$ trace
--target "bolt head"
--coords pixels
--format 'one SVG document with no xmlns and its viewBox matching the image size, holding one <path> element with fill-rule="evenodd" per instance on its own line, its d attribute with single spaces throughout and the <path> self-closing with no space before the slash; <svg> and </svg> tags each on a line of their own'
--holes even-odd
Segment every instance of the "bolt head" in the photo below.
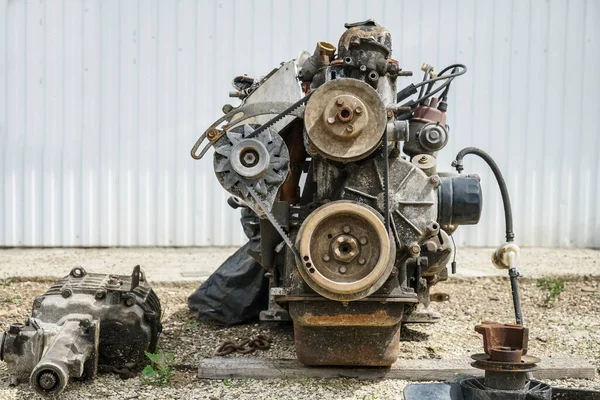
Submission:
<svg viewBox="0 0 600 400">
<path fill-rule="evenodd" d="M 338 98 L 340 99 L 337 99 L 336 104 L 339 106 L 343 106 L 344 104 L 344 100 L 342 98 Z"/>
<path fill-rule="evenodd" d="M 242 153 L 244 154 L 243 155 L 240 160 L 243 165 L 247 167 L 251 167 L 257 164 L 258 162 L 258 154 L 254 151 L 246 151 Z"/>
<path fill-rule="evenodd" d="M 392 111 L 390 110 L 388 110 L 387 113 L 387 117 L 389 118 L 393 118 L 394 115 Z"/>
<path fill-rule="evenodd" d="M 217 135 L 217 131 L 214 129 L 210 129 L 207 133 L 207 138 L 210 140 L 214 139 Z"/>
<path fill-rule="evenodd" d="M 366 245 L 368 241 L 366 237 L 364 237 L 360 239 L 360 244 L 362 245 Z"/>
<path fill-rule="evenodd" d="M 323 260 L 327 262 L 330 261 L 331 257 L 327 254 L 326 254 L 324 255 L 323 256 Z"/>
<path fill-rule="evenodd" d="M 106 291 L 102 289 L 100 289 L 95 292 L 95 297 L 98 301 L 99 300 L 103 299 L 106 295 Z"/>
<path fill-rule="evenodd" d="M 332 241 L 331 246 L 331 251 L 335 259 L 341 262 L 345 262 L 346 263 L 350 262 L 356 258 L 360 252 L 357 240 L 353 236 L 347 235 L 340 235 Z"/>
<path fill-rule="evenodd" d="M 343 232 L 345 233 L 349 233 L 351 230 L 350 226 L 344 226 L 343 228 Z"/>
<path fill-rule="evenodd" d="M 364 265 L 366 262 L 367 261 L 363 258 L 360 258 L 358 261 L 358 262 L 360 265 Z"/>
<path fill-rule="evenodd" d="M 419 244 L 415 243 L 414 243 L 410 245 L 409 249 L 410 253 L 414 255 L 418 255 L 420 252 L 420 248 Z"/>
<path fill-rule="evenodd" d="M 329 117 L 327 120 L 328 123 L 330 124 L 334 124 L 335 122 L 335 118 L 333 117 Z"/>
<path fill-rule="evenodd" d="M 440 178 L 438 175 L 432 175 L 430 178 L 430 182 L 436 187 L 438 187 L 440 184 L 441 183 Z"/>
<path fill-rule="evenodd" d="M 72 291 L 70 289 L 66 289 L 62 291 L 61 294 L 63 298 L 67 298 L 71 296 L 72 295 Z"/>
<path fill-rule="evenodd" d="M 347 272 L 347 268 L 345 266 L 341 266 L 338 271 L 340 272 L 338 273 L 345 274 Z"/>
<path fill-rule="evenodd" d="M 355 111 L 356 114 L 362 114 L 363 110 L 362 107 L 358 106 L 360 107 L 356 107 L 354 111 Z"/>
</svg>

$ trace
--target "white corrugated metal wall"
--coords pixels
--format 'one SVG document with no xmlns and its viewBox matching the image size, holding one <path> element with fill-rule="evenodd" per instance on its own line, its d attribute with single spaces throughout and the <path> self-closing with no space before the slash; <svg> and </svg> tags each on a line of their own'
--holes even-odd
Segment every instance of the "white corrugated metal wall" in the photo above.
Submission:
<svg viewBox="0 0 600 400">
<path fill-rule="evenodd" d="M 439 163 L 447 166 L 459 149 L 473 144 L 489 151 L 503 168 L 513 197 L 517 239 L 523 245 L 600 247 L 600 23 L 600 0 L 483 1 L 479 0 L 331 1 L 53 0 L 0 0 L 0 246 L 175 246 L 239 244 L 243 241 L 237 214 L 224 203 L 227 196 L 213 176 L 210 157 L 195 163 L 188 152 L 199 133 L 220 115 L 234 74 L 260 75 L 305 49 L 311 51 L 318 39 L 336 43 L 345 22 L 373 18 L 391 30 L 394 38 L 394 56 L 405 69 L 417 70 L 423 60 L 440 67 L 456 61 L 468 64 L 469 73 L 455 82 L 450 102 L 451 140 Z M 481 225 L 463 228 L 457 237 L 459 244 L 494 245 L 502 241 L 503 220 L 498 192 L 492 176 L 481 162 L 466 158 L 467 170 L 482 174 L 486 198 Z"/>
</svg>

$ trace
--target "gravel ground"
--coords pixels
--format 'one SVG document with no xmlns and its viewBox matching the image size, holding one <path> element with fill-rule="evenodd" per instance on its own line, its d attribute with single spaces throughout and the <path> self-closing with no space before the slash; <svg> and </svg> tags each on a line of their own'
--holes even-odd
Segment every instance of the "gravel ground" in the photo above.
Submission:
<svg viewBox="0 0 600 400">
<path fill-rule="evenodd" d="M 0 279 L 11 276 L 37 277 L 41 276 L 58 277 L 65 276 L 72 267 L 79 266 L 97 273 L 130 273 L 132 267 L 139 264 L 144 268 L 148 277 L 154 282 L 175 281 L 189 281 L 196 282 L 207 277 L 228 257 L 238 249 L 233 247 L 200 247 L 196 248 L 80 248 L 20 248 L 0 249 Z M 526 277 L 536 277 L 559 274 L 580 275 L 600 275 L 600 250 L 587 249 L 523 248 L 521 253 L 520 272 Z M 457 252 L 458 276 L 470 277 L 493 276 L 505 276 L 507 271 L 495 269 L 489 261 L 494 248 L 467 248 L 459 247 Z"/>
<path fill-rule="evenodd" d="M 123 380 L 112 374 L 101 375 L 92 383 L 71 383 L 62 395 L 62 399 L 100 398 L 119 399 L 275 399 L 402 399 L 401 391 L 409 382 L 396 380 L 360 381 L 353 379 L 320 380 L 308 379 L 202 381 L 195 378 L 195 364 L 199 358 L 210 357 L 218 344 L 227 339 L 238 340 L 261 333 L 271 336 L 275 342 L 270 350 L 244 357 L 295 358 L 291 326 L 279 326 L 256 324 L 226 328 L 196 324 L 186 308 L 186 297 L 197 287 L 196 282 L 156 283 L 155 289 L 161 299 L 165 311 L 164 330 L 160 345 L 162 351 L 173 353 L 178 367 L 173 374 L 171 386 L 165 387 L 148 386 L 138 378 Z M 508 279 L 492 277 L 486 278 L 455 279 L 436 286 L 437 291 L 449 294 L 451 300 L 441 303 L 433 303 L 429 308 L 442 314 L 442 322 L 431 325 L 410 325 L 402 330 L 401 358 L 459 358 L 481 351 L 482 345 L 481 337 L 474 332 L 473 326 L 483 320 L 512 321 Z M 544 291 L 536 286 L 536 280 L 522 279 L 523 305 L 526 323 L 530 330 L 530 354 L 542 357 L 580 357 L 590 360 L 596 367 L 600 367 L 600 278 L 573 276 L 565 280 L 565 289 L 553 306 L 543 303 Z M 33 295 L 44 292 L 52 280 L 22 281 L 17 279 L 7 286 L 0 286 L 0 324 L 4 330 L 9 323 L 23 320 L 28 316 Z M 34 397 L 27 385 L 12 387 L 7 385 L 6 365 L 0 362 L 0 399 L 29 399 Z M 593 380 L 575 380 L 548 382 L 555 385 L 586 387 L 600 389 L 600 377 Z"/>
</svg>

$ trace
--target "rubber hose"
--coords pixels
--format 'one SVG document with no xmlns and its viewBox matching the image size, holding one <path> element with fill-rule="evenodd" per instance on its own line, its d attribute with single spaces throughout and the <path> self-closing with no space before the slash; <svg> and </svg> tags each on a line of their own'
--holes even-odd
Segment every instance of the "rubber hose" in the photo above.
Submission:
<svg viewBox="0 0 600 400">
<path fill-rule="evenodd" d="M 473 154 L 478 156 L 486 162 L 492 171 L 498 184 L 501 194 L 504 208 L 506 239 L 507 242 L 514 242 L 513 222 L 512 211 L 508 190 L 502 174 L 497 164 L 489 154 L 479 148 L 473 147 L 467 147 L 458 152 L 454 164 L 456 171 L 460 173 L 464 170 L 463 163 L 463 158 L 468 154 Z"/>
</svg>

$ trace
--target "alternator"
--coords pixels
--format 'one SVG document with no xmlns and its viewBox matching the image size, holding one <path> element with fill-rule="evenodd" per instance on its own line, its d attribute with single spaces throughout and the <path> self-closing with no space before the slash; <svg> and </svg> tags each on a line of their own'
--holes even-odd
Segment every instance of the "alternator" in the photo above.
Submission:
<svg viewBox="0 0 600 400">
<path fill-rule="evenodd" d="M 55 283 L 45 294 L 34 299 L 32 315 L 25 323 L 13 323 L 7 332 L 0 334 L 0 359 L 8 364 L 11 384 L 18 384 L 28 380 L 35 391 L 43 396 L 54 397 L 63 391 L 70 379 L 93 379 L 99 371 L 113 371 L 122 373 L 139 370 L 146 364 L 145 351 L 153 352 L 156 348 L 158 337 L 162 329 L 160 321 L 161 309 L 159 299 L 151 288 L 139 266 L 135 266 L 131 276 L 123 276 L 87 273 L 82 267 L 75 267 L 69 275 Z"/>
</svg>

